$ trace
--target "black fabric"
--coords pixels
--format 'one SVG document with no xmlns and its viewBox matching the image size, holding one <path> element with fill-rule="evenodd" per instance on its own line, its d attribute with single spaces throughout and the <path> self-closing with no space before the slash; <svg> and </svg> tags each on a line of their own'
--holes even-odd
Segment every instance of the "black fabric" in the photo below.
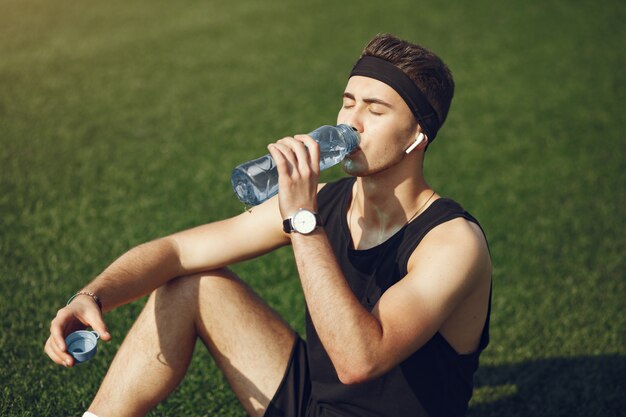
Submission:
<svg viewBox="0 0 626 417">
<path fill-rule="evenodd" d="M 438 115 L 426 97 L 414 82 L 400 69 L 388 61 L 372 56 L 363 56 L 355 65 L 352 70 L 350 76 L 363 76 L 376 79 L 388 85 L 396 91 L 403 99 L 406 103 L 424 131 L 430 143 L 434 140 L 441 125 Z"/>
<path fill-rule="evenodd" d="M 406 360 L 383 376 L 361 384 L 343 385 L 339 380 L 332 364 L 321 343 L 307 313 L 307 348 L 311 378 L 312 397 L 316 403 L 331 406 L 345 415 L 358 416 L 397 417 L 406 416 L 452 417 L 465 415 L 473 387 L 473 375 L 478 366 L 479 353 L 487 346 L 489 337 L 488 333 L 489 313 L 486 320 L 479 348 L 474 354 L 460 355 L 450 346 L 442 335 L 438 333 Z M 346 217 L 355 178 L 346 178 L 335 183 L 326 185 L 320 192 L 318 198 L 319 213 L 335 255 L 353 292 L 365 307 L 371 311 L 384 292 L 407 274 L 407 263 L 411 254 L 426 234 L 438 225 L 455 218 L 462 217 L 477 224 L 476 220 L 459 205 L 450 199 L 437 199 L 419 216 L 382 244 L 364 251 L 353 250 Z"/>
<path fill-rule="evenodd" d="M 311 390 L 306 348 L 306 343 L 297 336 L 292 352 L 288 367 L 281 383 L 274 397 L 270 403 L 263 417 L 305 417 L 307 408 L 310 401 Z"/>
<path fill-rule="evenodd" d="M 334 368 L 317 335 L 308 312 L 306 316 L 307 342 L 297 340 L 284 378 L 264 417 L 464 417 L 473 388 L 473 376 L 478 366 L 479 355 L 489 342 L 489 308 L 478 351 L 467 355 L 459 355 L 439 332 L 406 360 L 381 377 L 361 384 L 345 385 L 340 382 Z M 381 245 L 365 250 L 353 250 L 346 217 L 355 178 L 345 178 L 337 182 L 326 185 L 318 195 L 319 214 L 338 261 L 351 288 L 362 304 L 370 311 L 386 290 L 407 274 L 407 263 L 411 254 L 426 234 L 438 225 L 455 218 L 461 217 L 478 224 L 475 219 L 449 198 L 436 200 L 423 213 Z"/>
</svg>

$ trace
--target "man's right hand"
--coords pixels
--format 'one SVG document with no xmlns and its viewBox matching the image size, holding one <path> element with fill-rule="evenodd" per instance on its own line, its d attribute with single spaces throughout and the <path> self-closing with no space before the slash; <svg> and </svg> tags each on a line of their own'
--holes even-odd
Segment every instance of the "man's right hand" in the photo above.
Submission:
<svg viewBox="0 0 626 417">
<path fill-rule="evenodd" d="M 67 335 L 76 330 L 83 329 L 87 327 L 91 327 L 100 334 L 100 338 L 104 341 L 110 341 L 111 337 L 104 322 L 102 313 L 94 300 L 87 296 L 80 295 L 74 298 L 70 304 L 58 310 L 56 317 L 52 320 L 50 328 L 50 335 L 45 344 L 44 351 L 55 363 L 68 367 L 73 366 L 75 362 L 73 357 L 67 353 L 65 339 Z"/>
<path fill-rule="evenodd" d="M 221 268 L 244 260 L 253 258 L 290 243 L 290 236 L 283 232 L 282 225 L 283 220 L 279 210 L 277 196 L 270 200 L 232 218 L 199 226 L 136 246 L 118 258 L 89 285 L 90 289 L 106 288 L 107 310 L 111 310 L 148 294 L 166 283 L 173 278 Z M 50 335 L 45 344 L 44 351 L 55 363 L 65 366 L 73 366 L 75 362 L 72 356 L 67 353 L 65 341 L 65 337 L 73 331 L 90 327 L 99 333 L 102 341 L 110 341 L 111 337 L 104 322 L 102 313 L 94 300 L 85 294 L 74 298 L 69 305 L 60 309 L 50 326 Z"/>
</svg>

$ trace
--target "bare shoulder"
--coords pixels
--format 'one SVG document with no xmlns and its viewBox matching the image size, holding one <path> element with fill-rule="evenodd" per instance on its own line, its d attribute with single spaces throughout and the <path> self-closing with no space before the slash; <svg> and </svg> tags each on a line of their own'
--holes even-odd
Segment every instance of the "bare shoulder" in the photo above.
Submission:
<svg viewBox="0 0 626 417">
<path fill-rule="evenodd" d="M 486 239 L 480 227 L 475 223 L 463 218 L 456 218 L 439 225 L 432 229 L 424 238 L 410 257 L 408 265 L 409 270 L 426 261 L 432 266 L 452 268 L 471 280 L 483 280 L 490 279 L 491 271 L 491 261 Z"/>
<path fill-rule="evenodd" d="M 465 249 L 487 250 L 487 245 L 485 237 L 480 227 L 475 223 L 464 218 L 460 217 L 440 224 L 434 228 L 425 236 L 424 241 L 427 245 L 440 245 L 453 247 L 461 247 Z"/>
<path fill-rule="evenodd" d="M 409 276 L 414 288 L 423 294 L 424 299 L 437 300 L 433 308 L 434 317 L 438 317 L 437 329 L 458 353 L 471 353 L 478 347 L 488 310 L 488 303 L 491 285 L 492 266 L 486 239 L 478 225 L 463 218 L 458 218 L 441 224 L 431 230 L 414 251 L 409 260 L 408 266 Z"/>
</svg>

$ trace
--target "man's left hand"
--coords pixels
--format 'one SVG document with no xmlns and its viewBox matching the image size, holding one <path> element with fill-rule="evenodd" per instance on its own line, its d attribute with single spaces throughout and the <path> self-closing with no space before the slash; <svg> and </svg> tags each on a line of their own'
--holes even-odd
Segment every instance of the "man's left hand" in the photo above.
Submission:
<svg viewBox="0 0 626 417">
<path fill-rule="evenodd" d="M 317 189 L 320 171 L 319 150 L 319 144 L 309 135 L 296 135 L 292 137 L 286 137 L 268 145 L 268 149 L 277 166 L 279 177 L 279 205 L 281 214 L 284 219 L 294 214 L 298 209 L 303 208 L 317 212 Z"/>
</svg>

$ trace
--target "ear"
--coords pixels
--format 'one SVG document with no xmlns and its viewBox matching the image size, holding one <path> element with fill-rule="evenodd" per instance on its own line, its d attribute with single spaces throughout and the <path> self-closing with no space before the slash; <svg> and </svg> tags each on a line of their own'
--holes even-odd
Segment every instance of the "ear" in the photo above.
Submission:
<svg viewBox="0 0 626 417">
<path fill-rule="evenodd" d="M 409 154 L 411 152 L 426 139 L 426 135 L 424 133 L 420 132 L 416 138 L 415 142 L 410 145 L 405 151 L 406 154 Z"/>
</svg>

